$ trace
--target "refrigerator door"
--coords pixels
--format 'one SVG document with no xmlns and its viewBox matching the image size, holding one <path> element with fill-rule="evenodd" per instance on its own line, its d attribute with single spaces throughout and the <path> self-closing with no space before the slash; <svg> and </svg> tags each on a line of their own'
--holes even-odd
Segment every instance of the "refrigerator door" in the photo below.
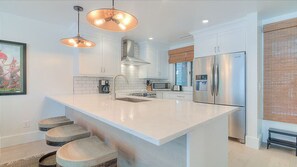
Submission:
<svg viewBox="0 0 297 167">
<path fill-rule="evenodd" d="M 237 53 L 218 55 L 216 56 L 214 68 L 214 78 L 215 86 L 214 84 L 215 100 L 215 104 L 229 105 L 238 106 L 245 106 L 245 52 L 237 52 Z"/>
<path fill-rule="evenodd" d="M 209 103 L 214 104 L 214 93 L 213 88 L 214 84 L 213 79 L 213 74 L 214 70 L 213 66 L 214 62 L 214 56 L 210 56 L 206 57 L 196 58 L 194 60 L 194 68 L 193 89 L 193 100 L 196 102 Z"/>
</svg>

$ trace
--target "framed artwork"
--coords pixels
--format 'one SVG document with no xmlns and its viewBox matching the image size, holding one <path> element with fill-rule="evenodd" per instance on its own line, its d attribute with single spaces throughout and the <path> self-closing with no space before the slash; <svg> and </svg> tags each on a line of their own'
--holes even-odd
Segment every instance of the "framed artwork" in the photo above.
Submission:
<svg viewBox="0 0 297 167">
<path fill-rule="evenodd" d="M 19 95 L 26 94 L 26 45 L 25 43 L 21 43 L 8 41 L 0 40 L 0 96 L 3 95 Z"/>
</svg>

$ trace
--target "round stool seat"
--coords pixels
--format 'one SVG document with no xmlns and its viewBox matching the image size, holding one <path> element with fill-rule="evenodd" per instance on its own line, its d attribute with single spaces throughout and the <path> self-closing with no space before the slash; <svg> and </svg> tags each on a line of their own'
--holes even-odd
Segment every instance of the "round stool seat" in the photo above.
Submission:
<svg viewBox="0 0 297 167">
<path fill-rule="evenodd" d="M 61 146 L 71 141 L 88 137 L 92 134 L 87 130 L 80 126 L 76 124 L 70 124 L 72 125 L 67 125 L 61 126 L 51 129 L 50 130 L 46 132 L 46 141 L 48 145 L 55 146 Z"/>
<path fill-rule="evenodd" d="M 60 126 L 66 125 L 73 124 L 73 121 L 72 121 L 66 117 L 64 116 L 58 116 L 60 117 L 55 117 L 46 119 L 39 121 L 38 126 L 39 124 L 39 129 L 42 131 L 48 131 L 50 129 Z"/>
<path fill-rule="evenodd" d="M 117 151 L 111 148 L 106 145 L 99 139 L 95 136 L 94 136 L 87 138 L 73 141 L 65 145 L 58 149 L 57 153 L 56 158 L 58 164 L 64 167 L 91 167 L 100 165 L 104 163 L 112 162 L 116 164 L 117 155 Z"/>
</svg>

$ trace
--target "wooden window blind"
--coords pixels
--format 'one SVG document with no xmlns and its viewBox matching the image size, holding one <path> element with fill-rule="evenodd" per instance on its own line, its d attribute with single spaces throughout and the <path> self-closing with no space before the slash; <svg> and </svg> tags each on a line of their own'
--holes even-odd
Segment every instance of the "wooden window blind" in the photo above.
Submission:
<svg viewBox="0 0 297 167">
<path fill-rule="evenodd" d="M 264 27 L 264 120 L 270 120 L 291 123 L 297 123 L 297 18 L 289 20 L 276 23 L 270 24 Z"/>
<path fill-rule="evenodd" d="M 192 45 L 193 46 L 189 46 L 168 51 L 169 57 L 169 63 L 172 64 L 183 62 L 189 62 L 193 61 L 194 57 L 194 46 Z"/>
</svg>

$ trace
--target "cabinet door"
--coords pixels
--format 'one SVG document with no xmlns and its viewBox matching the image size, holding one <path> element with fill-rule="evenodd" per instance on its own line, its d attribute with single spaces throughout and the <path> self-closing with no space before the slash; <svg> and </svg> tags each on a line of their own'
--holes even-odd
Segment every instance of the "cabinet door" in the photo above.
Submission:
<svg viewBox="0 0 297 167">
<path fill-rule="evenodd" d="M 163 96 L 162 94 L 163 99 L 171 99 L 171 93 L 167 92 L 163 92 Z"/>
<path fill-rule="evenodd" d="M 147 47 L 146 43 L 139 43 L 138 46 L 139 54 L 139 58 L 141 59 L 149 62 L 149 57 L 148 59 L 147 51 L 148 47 Z M 139 78 L 147 78 L 148 74 L 148 68 L 150 64 L 146 64 L 148 65 L 143 65 L 139 66 Z"/>
<path fill-rule="evenodd" d="M 117 74 L 120 74 L 120 68 L 121 50 L 121 40 L 119 39 L 108 37 L 104 37 L 106 36 L 102 37 L 102 44 L 101 42 L 102 48 L 102 75 L 107 76 L 113 76 Z"/>
<path fill-rule="evenodd" d="M 82 75 L 100 75 L 101 63 L 102 59 L 101 50 L 100 39 L 96 38 L 97 39 L 93 38 L 92 41 L 96 42 L 97 44 L 94 48 L 83 49 L 79 49 L 79 74 Z M 99 46 L 98 43 L 98 41 L 99 42 Z"/>
<path fill-rule="evenodd" d="M 216 54 L 217 38 L 217 33 L 213 33 L 215 34 L 212 34 L 200 36 L 195 37 L 195 45 L 194 49 L 195 57 L 202 57 L 214 55 Z"/>
<path fill-rule="evenodd" d="M 174 99 L 178 100 L 182 100 L 191 101 L 193 96 L 191 94 L 181 93 L 176 93 L 172 96 L 174 96 Z"/>
<path fill-rule="evenodd" d="M 160 50 L 158 67 L 158 78 L 163 79 L 168 79 L 169 74 L 168 71 L 169 73 L 168 67 L 169 69 L 168 56 L 168 52 L 165 50 Z"/>
<path fill-rule="evenodd" d="M 139 77 L 141 78 L 145 78 L 164 79 L 168 79 L 168 68 L 169 68 L 167 48 L 165 46 L 161 45 L 154 44 L 146 42 L 139 44 L 140 58 L 150 63 L 151 64 L 140 66 Z"/>
<path fill-rule="evenodd" d="M 157 91 L 156 94 L 156 98 L 159 99 L 163 99 L 163 92 L 161 92 Z"/>
<path fill-rule="evenodd" d="M 158 49 L 152 46 L 149 46 L 147 50 L 147 53 L 148 57 L 147 55 L 148 60 L 147 61 L 151 63 L 148 65 L 147 66 L 147 77 L 150 78 L 158 78 L 159 74 L 159 68 L 158 70 L 159 62 L 159 54 Z"/>
<path fill-rule="evenodd" d="M 220 54 L 237 52 L 246 50 L 245 43 L 246 45 L 245 38 L 246 40 L 244 27 L 239 27 L 241 28 L 235 28 L 218 34 L 218 53 Z"/>
</svg>

